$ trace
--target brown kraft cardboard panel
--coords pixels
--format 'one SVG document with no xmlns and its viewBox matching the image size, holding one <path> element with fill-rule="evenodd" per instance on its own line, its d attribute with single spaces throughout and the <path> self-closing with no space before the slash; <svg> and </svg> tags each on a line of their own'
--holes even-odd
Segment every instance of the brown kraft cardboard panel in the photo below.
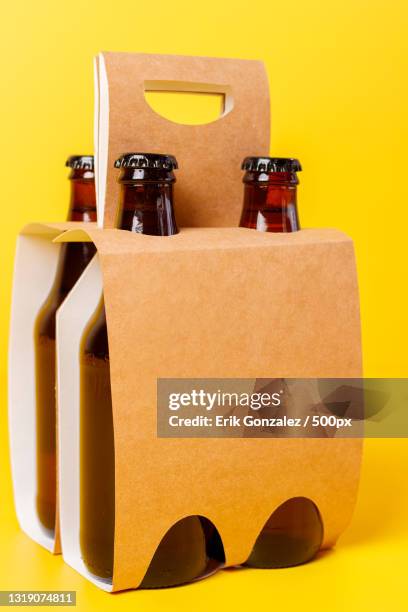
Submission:
<svg viewBox="0 0 408 612">
<path fill-rule="evenodd" d="M 180 164 L 177 173 L 177 218 L 181 226 L 194 226 L 209 227 L 238 225 L 242 199 L 242 173 L 239 166 L 246 155 L 265 155 L 269 150 L 269 120 L 270 112 L 268 82 L 263 62 L 246 60 L 107 52 L 99 55 L 96 67 L 98 77 L 95 83 L 98 101 L 95 127 L 97 131 L 98 205 L 104 204 L 104 216 L 99 209 L 99 219 L 104 218 L 104 227 L 111 228 L 115 226 L 119 189 L 114 162 L 123 152 L 134 151 L 174 154 Z M 225 97 L 225 112 L 218 120 L 204 125 L 181 125 L 165 119 L 150 108 L 144 96 L 146 90 L 165 90 L 222 93 Z M 102 197 L 106 182 L 106 198 Z"/>
<path fill-rule="evenodd" d="M 361 377 L 359 302 L 353 245 L 350 239 L 337 230 L 304 230 L 291 234 L 265 234 L 241 228 L 185 229 L 173 237 L 160 238 L 113 230 L 86 230 L 98 248 L 108 324 L 115 444 L 116 512 L 114 573 L 112 590 L 135 588 L 139 585 L 159 542 L 169 527 L 185 515 L 204 515 L 214 523 L 222 537 L 228 566 L 245 562 L 267 518 L 281 502 L 295 496 L 307 496 L 317 504 L 324 522 L 324 547 L 332 546 L 350 521 L 357 493 L 362 440 L 350 439 L 167 439 L 156 436 L 156 381 L 162 377 L 246 377 Z M 72 436 L 63 443 L 62 454 L 72 452 Z M 83 233 L 69 233 L 61 239 L 84 239 Z M 72 538 L 62 523 L 62 540 Z M 70 504 L 69 495 L 62 494 L 62 503 Z M 86 282 L 82 282 L 82 296 L 86 296 Z M 60 411 L 73 408 L 61 404 Z"/>
</svg>

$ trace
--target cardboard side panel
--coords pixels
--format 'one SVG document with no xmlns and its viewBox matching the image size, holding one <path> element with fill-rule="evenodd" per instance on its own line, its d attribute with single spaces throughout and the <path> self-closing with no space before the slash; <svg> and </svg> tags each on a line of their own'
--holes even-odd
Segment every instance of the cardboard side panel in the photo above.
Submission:
<svg viewBox="0 0 408 612">
<path fill-rule="evenodd" d="M 13 287 L 9 344 L 9 399 L 9 423 L 12 475 L 17 516 L 22 529 L 31 537 L 47 549 L 55 553 L 60 553 L 58 514 L 58 498 L 55 539 L 43 530 L 37 518 L 35 497 L 37 487 L 36 461 L 36 412 L 34 326 L 40 308 L 48 296 L 54 282 L 59 256 L 60 244 L 54 244 L 53 240 L 60 234 L 66 231 L 96 225 L 72 222 L 62 223 L 31 223 L 23 228 L 17 242 Z M 86 235 L 82 233 L 82 241 Z"/>
<path fill-rule="evenodd" d="M 110 585 L 89 573 L 82 560 L 79 543 L 79 525 L 80 501 L 79 478 L 79 412 L 80 390 L 78 359 L 82 334 L 87 323 L 96 309 L 102 295 L 102 282 L 98 258 L 96 255 L 58 311 L 57 320 L 57 364 L 59 421 L 60 475 L 59 489 L 60 503 L 61 542 L 65 561 L 99 587 L 108 591 L 113 590 Z"/>
<path fill-rule="evenodd" d="M 52 244 L 50 237 L 57 233 L 43 228 L 40 236 L 26 234 L 19 237 L 17 244 L 13 289 L 9 346 L 9 422 L 11 457 L 14 493 L 17 516 L 22 529 L 32 538 L 50 551 L 58 552 L 59 544 L 42 529 L 38 520 L 35 507 L 36 487 L 36 448 L 35 441 L 36 423 L 34 327 L 36 317 L 41 306 L 47 297 L 52 286 L 58 261 L 59 245 Z"/>
<path fill-rule="evenodd" d="M 301 494 L 314 500 L 323 514 L 326 547 L 333 544 L 350 519 L 358 483 L 361 443 L 357 440 L 197 440 L 157 439 L 156 434 L 156 378 L 161 377 L 322 377 L 361 376 L 359 301 L 352 241 L 338 233 L 312 231 L 277 238 L 248 230 L 192 230 L 181 233 L 176 241 L 166 239 L 161 250 L 144 241 L 144 252 L 101 253 L 109 334 L 116 456 L 116 518 L 114 590 L 137 586 L 161 537 L 172 524 L 184 516 L 201 514 L 213 521 L 222 536 L 228 564 L 244 563 L 266 519 L 283 500 Z M 195 246 L 184 250 L 181 245 L 195 236 Z"/>
<path fill-rule="evenodd" d="M 114 160 L 126 151 L 142 151 L 174 154 L 179 162 L 176 187 L 176 215 L 180 226 L 211 227 L 238 226 L 242 201 L 242 173 L 239 166 L 246 155 L 266 155 L 269 150 L 269 117 L 270 113 L 267 75 L 262 62 L 245 60 L 122 53 L 102 53 L 99 59 L 100 116 L 99 123 L 99 170 L 101 174 L 99 184 L 100 224 L 108 228 L 115 226 L 119 189 L 117 182 L 118 171 L 113 168 Z M 203 125 L 181 125 L 165 119 L 153 111 L 145 100 L 144 91 L 152 89 L 212 92 L 225 93 L 226 105 L 224 114 L 217 121 Z"/>
<path fill-rule="evenodd" d="M 336 230 L 308 230 L 289 235 L 264 234 L 242 229 L 184 229 L 179 235 L 164 239 L 112 230 L 89 230 L 99 250 L 108 323 L 115 437 L 116 520 L 115 531 L 115 562 L 113 587 L 89 575 L 81 560 L 78 542 L 79 508 L 78 426 L 79 422 L 78 375 L 72 368 L 79 349 L 80 336 L 100 296 L 100 282 L 94 261 L 61 309 L 58 318 L 59 372 L 61 424 L 61 515 L 63 551 L 68 563 L 105 590 L 135 588 L 140 583 L 159 542 L 168 529 L 183 516 L 202 514 L 214 523 L 222 537 L 228 566 L 245 562 L 265 521 L 281 502 L 295 496 L 307 496 L 318 505 L 324 521 L 324 547 L 333 545 L 350 520 L 357 494 L 362 441 L 342 439 L 165 439 L 156 437 L 156 381 L 158 377 L 357 377 L 361 375 L 359 298 L 352 241 Z M 61 239 L 80 239 L 80 234 L 68 233 Z"/>
</svg>

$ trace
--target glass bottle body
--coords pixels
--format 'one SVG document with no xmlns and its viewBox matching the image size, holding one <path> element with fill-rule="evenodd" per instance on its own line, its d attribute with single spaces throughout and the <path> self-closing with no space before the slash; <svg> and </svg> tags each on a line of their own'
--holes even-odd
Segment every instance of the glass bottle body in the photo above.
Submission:
<svg viewBox="0 0 408 612">
<path fill-rule="evenodd" d="M 81 396 L 81 448 L 80 469 L 81 475 L 80 494 L 80 543 L 83 559 L 90 572 L 104 579 L 111 580 L 113 573 L 115 509 L 115 463 L 109 364 L 109 351 L 105 312 L 103 303 L 84 334 L 80 362 Z M 123 170 L 118 222 L 120 229 L 158 236 L 168 236 L 178 232 L 174 215 L 172 194 L 174 177 L 172 172 L 155 169 L 129 169 Z M 157 549 L 142 583 L 141 588 L 156 588 L 176 585 L 191 581 L 204 574 L 208 566 L 205 534 L 201 518 L 194 516 L 182 519 L 167 532 Z"/>
<path fill-rule="evenodd" d="M 37 316 L 34 329 L 36 396 L 36 464 L 37 481 L 36 504 L 37 515 L 43 529 L 50 535 L 54 534 L 56 514 L 56 395 L 55 352 L 56 312 L 96 252 L 93 243 L 66 243 L 61 245 L 56 274 L 52 289 Z M 96 221 L 96 203 L 93 171 L 77 169 L 71 171 L 71 198 L 68 216 L 68 221 Z"/>
</svg>

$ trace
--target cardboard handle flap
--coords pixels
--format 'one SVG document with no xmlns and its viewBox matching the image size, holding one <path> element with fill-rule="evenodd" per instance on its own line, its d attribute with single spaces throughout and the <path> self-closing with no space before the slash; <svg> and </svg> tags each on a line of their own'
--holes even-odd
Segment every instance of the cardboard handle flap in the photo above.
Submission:
<svg viewBox="0 0 408 612">
<path fill-rule="evenodd" d="M 266 155 L 269 150 L 269 91 L 266 71 L 262 62 L 246 60 L 120 53 L 104 53 L 99 56 L 96 83 L 99 103 L 96 123 L 99 222 L 108 228 L 115 226 L 119 192 L 118 171 L 113 168 L 115 159 L 125 152 L 146 152 L 167 153 L 175 155 L 179 163 L 175 193 L 175 205 L 177 221 L 182 226 L 220 227 L 238 225 L 242 199 L 242 182 L 241 161 L 247 155 Z M 187 125 L 168 120 L 153 110 L 144 96 L 147 91 L 164 91 L 221 94 L 224 98 L 223 110 L 217 120 L 198 125 Z"/>
<path fill-rule="evenodd" d="M 258 96 L 265 95 L 267 104 L 269 99 L 267 76 L 264 65 L 262 61 L 199 57 L 114 53 L 104 53 L 102 57 L 108 78 L 123 67 L 126 73 L 127 84 L 132 88 L 132 92 L 138 91 L 141 103 L 144 91 L 170 91 L 174 92 L 223 94 L 227 99 L 227 107 L 230 111 L 233 98 L 237 113 L 246 112 L 252 113 L 257 111 L 251 106 L 254 94 Z M 262 104 L 262 100 L 258 99 L 258 105 Z"/>
</svg>

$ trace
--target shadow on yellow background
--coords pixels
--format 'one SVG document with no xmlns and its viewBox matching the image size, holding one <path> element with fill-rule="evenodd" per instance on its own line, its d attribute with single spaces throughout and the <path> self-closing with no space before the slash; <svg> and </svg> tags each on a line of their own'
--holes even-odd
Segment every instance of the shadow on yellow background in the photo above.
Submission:
<svg viewBox="0 0 408 612">
<path fill-rule="evenodd" d="M 128 0 L 119 3 L 91 0 L 77 4 L 30 0 L 4 5 L 0 27 L 1 77 L 1 208 L 0 351 L 1 420 L 0 425 L 0 589 L 76 589 L 79 610 L 245 610 L 250 608 L 312 610 L 408 610 L 406 567 L 408 499 L 407 487 L 408 447 L 406 440 L 368 440 L 365 449 L 360 496 L 353 522 L 334 552 L 324 553 L 315 562 L 299 568 L 271 571 L 252 570 L 224 571 L 209 580 L 167 591 L 130 592 L 108 597 L 63 564 L 35 545 L 17 529 L 12 503 L 6 428 L 6 359 L 10 293 L 15 237 L 20 227 L 30 220 L 62 220 L 66 214 L 68 191 L 64 161 L 69 154 L 92 152 L 92 123 L 93 107 L 92 58 L 100 49 L 264 59 L 270 78 L 272 122 L 271 153 L 299 157 L 303 165 L 299 201 L 302 226 L 339 227 L 355 240 L 360 283 L 365 376 L 404 377 L 408 375 L 407 203 L 407 129 L 408 87 L 406 78 L 408 7 L 402 0 L 346 0 L 323 3 L 319 0 L 295 0 L 291 2 L 217 2 L 195 3 L 179 0 L 138 3 Z M 182 111 L 188 122 L 213 116 L 220 101 L 211 100 Z M 175 99 L 153 103 L 167 105 L 166 112 L 177 118 L 181 108 Z"/>
</svg>

